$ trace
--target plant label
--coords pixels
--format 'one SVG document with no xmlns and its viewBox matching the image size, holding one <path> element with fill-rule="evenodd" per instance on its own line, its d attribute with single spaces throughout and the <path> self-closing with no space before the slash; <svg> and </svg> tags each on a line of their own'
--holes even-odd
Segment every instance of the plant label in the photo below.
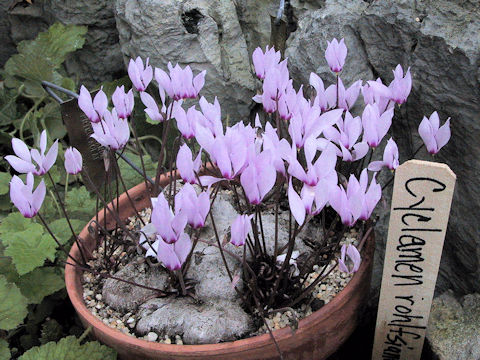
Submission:
<svg viewBox="0 0 480 360">
<path fill-rule="evenodd" d="M 61 103 L 61 110 L 62 118 L 66 127 L 69 139 L 71 145 L 78 149 L 82 156 L 83 160 L 83 166 L 96 186 L 99 189 L 104 182 L 105 167 L 103 157 L 103 150 L 102 146 L 89 136 L 93 133 L 90 121 L 78 106 L 78 101 L 75 99 L 74 99 Z M 85 182 L 85 186 L 89 187 L 89 183 Z"/>
<path fill-rule="evenodd" d="M 447 165 L 417 160 L 409 160 L 396 169 L 384 264 L 372 359 L 393 360 L 413 360 L 420 359 L 436 282 L 449 215 L 456 177 Z"/>
</svg>

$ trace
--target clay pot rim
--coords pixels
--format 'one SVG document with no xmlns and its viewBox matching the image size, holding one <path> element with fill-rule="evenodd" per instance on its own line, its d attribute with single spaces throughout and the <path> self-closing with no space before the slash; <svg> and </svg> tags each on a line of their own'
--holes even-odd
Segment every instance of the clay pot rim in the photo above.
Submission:
<svg viewBox="0 0 480 360">
<path fill-rule="evenodd" d="M 82 317 L 94 328 L 105 335 L 135 348 L 143 348 L 168 354 L 197 355 L 214 352 L 227 353 L 234 349 L 237 353 L 247 351 L 253 347 L 271 346 L 272 342 L 271 336 L 267 333 L 242 339 L 214 344 L 185 345 L 165 344 L 140 339 L 126 334 L 105 324 L 92 314 L 85 304 L 83 297 L 83 286 L 79 292 L 76 284 L 81 284 L 81 277 L 82 271 L 70 265 L 65 265 L 65 281 L 68 294 L 73 306 L 80 317 Z M 360 288 L 361 280 L 368 269 L 373 256 L 374 238 L 374 231 L 372 231 L 365 243 L 362 253 L 363 260 L 359 269 L 348 283 L 329 303 L 305 318 L 300 320 L 298 329 L 293 334 L 289 327 L 271 331 L 281 347 L 281 343 L 292 341 L 298 333 L 308 332 L 337 309 L 342 307 L 349 297 L 348 295 Z M 128 191 L 131 197 L 144 193 L 145 183 L 142 182 Z M 94 216 L 86 225 L 79 235 L 80 240 L 89 238 L 88 226 L 96 217 Z M 79 258 L 80 254 L 77 246 L 74 242 L 69 254 L 75 258 Z M 125 203 L 128 207 L 126 192 L 120 196 L 120 204 Z M 166 176 L 162 176 L 160 184 L 166 182 Z M 103 208 L 99 213 L 99 219 L 103 218 Z"/>
</svg>

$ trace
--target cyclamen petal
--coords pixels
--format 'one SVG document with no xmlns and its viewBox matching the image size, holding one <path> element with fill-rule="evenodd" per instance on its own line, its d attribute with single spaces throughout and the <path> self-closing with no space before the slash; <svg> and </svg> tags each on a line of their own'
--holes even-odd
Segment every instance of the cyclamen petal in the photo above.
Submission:
<svg viewBox="0 0 480 360">
<path fill-rule="evenodd" d="M 35 191 L 33 191 L 33 174 L 28 172 L 27 177 L 26 184 L 16 175 L 13 177 L 10 183 L 10 197 L 12 202 L 24 217 L 31 218 L 37 214 L 44 200 L 46 192 L 46 187 L 44 181 L 42 180 Z"/>
<path fill-rule="evenodd" d="M 306 215 L 306 210 L 303 202 L 299 195 L 298 195 L 294 189 L 292 184 L 292 180 L 290 179 L 288 191 L 288 198 L 290 209 L 291 212 L 297 222 L 300 226 L 304 223 Z"/>
<path fill-rule="evenodd" d="M 158 261 L 162 263 L 166 268 L 172 271 L 175 271 L 180 269 L 182 265 L 176 253 L 175 254 L 174 244 L 167 243 L 159 236 L 156 244 L 158 244 L 157 253 L 157 257 Z"/>
<path fill-rule="evenodd" d="M 358 271 L 361 263 L 361 256 L 355 246 L 351 244 L 343 244 L 341 250 L 341 257 L 342 258 L 338 259 L 340 271 L 345 272 L 351 274 Z M 347 267 L 347 256 L 351 265 Z"/>
<path fill-rule="evenodd" d="M 145 91 L 151 81 L 153 77 L 153 68 L 149 64 L 149 58 L 147 58 L 144 67 L 142 58 L 138 57 L 134 60 L 130 58 L 128 69 L 128 73 L 129 77 L 137 91 L 141 92 Z"/>
<path fill-rule="evenodd" d="M 419 126 L 418 130 L 419 134 L 423 140 L 428 152 L 433 155 L 438 153 L 441 148 L 447 144 L 451 136 L 450 125 L 450 119 L 449 117 L 443 126 L 439 126 L 440 121 L 436 111 L 428 118 L 424 117 Z"/>
<path fill-rule="evenodd" d="M 74 175 L 78 174 L 82 169 L 82 157 L 80 153 L 77 149 L 73 147 L 69 147 L 65 152 L 65 161 L 64 165 L 67 172 L 68 173 Z"/>
<path fill-rule="evenodd" d="M 341 72 L 344 65 L 347 54 L 347 48 L 344 43 L 344 39 L 341 39 L 339 43 L 335 37 L 331 42 L 328 42 L 327 48 L 325 52 L 325 57 L 331 70 L 336 73 Z"/>
<path fill-rule="evenodd" d="M 230 241 L 233 245 L 238 246 L 242 246 L 244 245 L 249 232 L 251 231 L 251 220 L 253 217 L 253 215 L 238 215 L 234 221 L 231 226 L 231 237 Z"/>
<path fill-rule="evenodd" d="M 197 183 L 197 180 L 194 172 L 198 172 L 201 164 L 201 150 L 195 160 L 196 161 L 192 160 L 192 153 L 187 144 L 183 144 L 180 148 L 177 154 L 177 158 L 176 162 L 180 175 L 184 181 L 188 183 L 193 184 Z"/>
<path fill-rule="evenodd" d="M 4 157 L 16 171 L 20 173 L 32 173 L 39 176 L 43 175 L 50 170 L 56 160 L 58 152 L 58 139 L 54 142 L 46 155 L 45 155 L 47 139 L 46 131 L 45 130 L 41 132 L 40 142 L 40 151 L 33 149 L 29 151 L 27 145 L 19 139 L 12 139 L 12 146 L 15 153 L 19 156 L 8 155 Z M 32 162 L 36 162 L 36 165 Z"/>
</svg>

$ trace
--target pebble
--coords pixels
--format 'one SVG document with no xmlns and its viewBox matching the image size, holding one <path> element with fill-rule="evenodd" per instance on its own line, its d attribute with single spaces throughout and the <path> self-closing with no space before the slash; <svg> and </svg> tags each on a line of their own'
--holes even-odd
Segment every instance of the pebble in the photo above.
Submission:
<svg viewBox="0 0 480 360">
<path fill-rule="evenodd" d="M 102 301 L 102 295 L 100 294 L 96 294 L 95 296 L 96 300 L 100 301 L 101 299 Z"/>
<path fill-rule="evenodd" d="M 132 317 L 130 317 L 129 319 L 128 317 L 127 324 L 131 324 L 135 322 L 135 319 Z"/>
<path fill-rule="evenodd" d="M 158 335 L 154 332 L 149 332 L 147 335 L 147 340 L 150 341 L 154 342 L 157 341 L 158 337 Z"/>
</svg>

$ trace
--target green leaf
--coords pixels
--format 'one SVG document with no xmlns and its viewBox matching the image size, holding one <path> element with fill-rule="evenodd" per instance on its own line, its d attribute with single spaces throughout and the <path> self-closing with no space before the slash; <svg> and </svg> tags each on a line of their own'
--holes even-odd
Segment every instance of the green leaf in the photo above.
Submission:
<svg viewBox="0 0 480 360">
<path fill-rule="evenodd" d="M 6 195 L 0 195 L 0 211 L 8 211 L 10 214 L 10 210 L 11 212 L 13 206 L 10 200 L 10 198 L 9 194 L 4 194 Z M 6 217 L 9 214 L 5 214 Z"/>
<path fill-rule="evenodd" d="M 69 239 L 73 236 L 70 228 L 65 218 L 61 218 L 56 220 L 49 224 L 50 229 L 54 233 L 58 240 L 62 245 L 67 243 Z M 73 229 L 77 236 L 86 224 L 86 222 L 81 220 L 74 219 L 70 219 L 71 224 Z"/>
<path fill-rule="evenodd" d="M 31 272 L 19 278 L 20 279 L 16 282 L 22 293 L 28 300 L 29 304 L 37 304 L 41 302 L 43 298 L 54 293 L 63 288 L 65 285 L 62 271 L 53 267 L 40 267 L 42 268 L 37 268 Z"/>
<path fill-rule="evenodd" d="M 7 341 L 3 339 L 0 339 L 0 360 L 9 360 L 11 355 L 9 348 L 9 345 Z"/>
<path fill-rule="evenodd" d="M 0 172 L 0 195 L 3 195 L 9 192 L 9 183 L 11 179 L 11 175 L 8 173 L 4 172 Z"/>
<path fill-rule="evenodd" d="M 42 109 L 42 114 L 45 125 L 48 130 L 48 135 L 53 139 L 61 139 L 67 134 L 65 126 L 64 126 L 60 111 L 60 108 L 58 104 L 53 102 L 46 104 Z"/>
<path fill-rule="evenodd" d="M 95 214 L 95 201 L 90 195 L 87 189 L 83 185 L 82 187 L 74 188 L 70 189 L 67 194 L 65 203 L 68 207 L 67 211 L 70 217 L 73 218 L 83 220 L 86 222 L 90 220 Z"/>
<path fill-rule="evenodd" d="M 17 115 L 17 106 L 16 102 L 17 96 L 16 91 L 10 91 L 6 89 L 3 85 L 0 85 L 0 125 L 7 125 L 11 124 Z"/>
<path fill-rule="evenodd" d="M 40 81 L 45 80 L 60 84 L 62 83 L 62 76 L 56 71 L 65 60 L 66 55 L 82 47 L 84 43 L 87 28 L 82 26 L 68 25 L 67 26 L 57 23 L 50 27 L 47 31 L 40 33 L 35 40 L 25 40 L 19 43 L 17 49 L 18 53 L 12 56 L 5 65 L 5 73 L 11 77 L 7 82 L 7 86 L 10 85 L 18 86 L 11 78 L 21 78 L 25 87 L 25 92 L 35 97 L 41 97 L 47 95 L 41 86 Z"/>
<path fill-rule="evenodd" d="M 6 218 L 4 218 L 0 224 L 0 235 L 4 235 L 8 233 L 14 233 L 23 231 L 31 228 L 31 226 L 38 225 L 31 219 L 23 217 L 22 213 L 14 212 L 9 214 Z"/>
<path fill-rule="evenodd" d="M 143 181 L 143 176 L 136 171 L 128 164 L 123 160 L 119 158 L 118 162 L 121 174 L 123 178 L 126 185 L 127 189 L 129 189 L 134 186 L 137 185 Z M 155 166 L 151 159 L 151 157 L 147 155 L 143 156 L 146 172 L 151 177 L 155 177 Z M 141 169 L 141 161 L 138 155 L 128 152 L 124 153 L 137 167 Z M 125 191 L 123 188 L 121 192 Z"/>
<path fill-rule="evenodd" d="M 15 282 L 18 280 L 19 276 L 16 270 L 10 257 L 4 256 L 4 249 L 3 245 L 0 244 L 0 275 L 4 275 L 8 282 Z"/>
<path fill-rule="evenodd" d="M 0 329 L 9 330 L 13 329 L 24 321 L 23 320 L 27 314 L 27 301 L 15 284 L 8 283 L 4 276 L 0 275 Z"/>
<path fill-rule="evenodd" d="M 97 342 L 91 342 L 81 345 L 78 339 L 73 336 L 69 336 L 60 340 L 58 343 L 50 342 L 39 347 L 35 347 L 29 350 L 22 355 L 19 360 L 89 360 L 115 360 L 117 357 L 115 351 Z"/>
<path fill-rule="evenodd" d="M 31 229 L 18 233 L 11 233 L 8 237 L 7 247 L 5 251 L 5 255 L 10 256 L 19 275 L 23 275 L 43 265 L 45 260 L 48 259 L 53 262 L 55 260 L 56 242 L 47 234 L 43 234 L 43 228 L 32 227 Z"/>
</svg>

